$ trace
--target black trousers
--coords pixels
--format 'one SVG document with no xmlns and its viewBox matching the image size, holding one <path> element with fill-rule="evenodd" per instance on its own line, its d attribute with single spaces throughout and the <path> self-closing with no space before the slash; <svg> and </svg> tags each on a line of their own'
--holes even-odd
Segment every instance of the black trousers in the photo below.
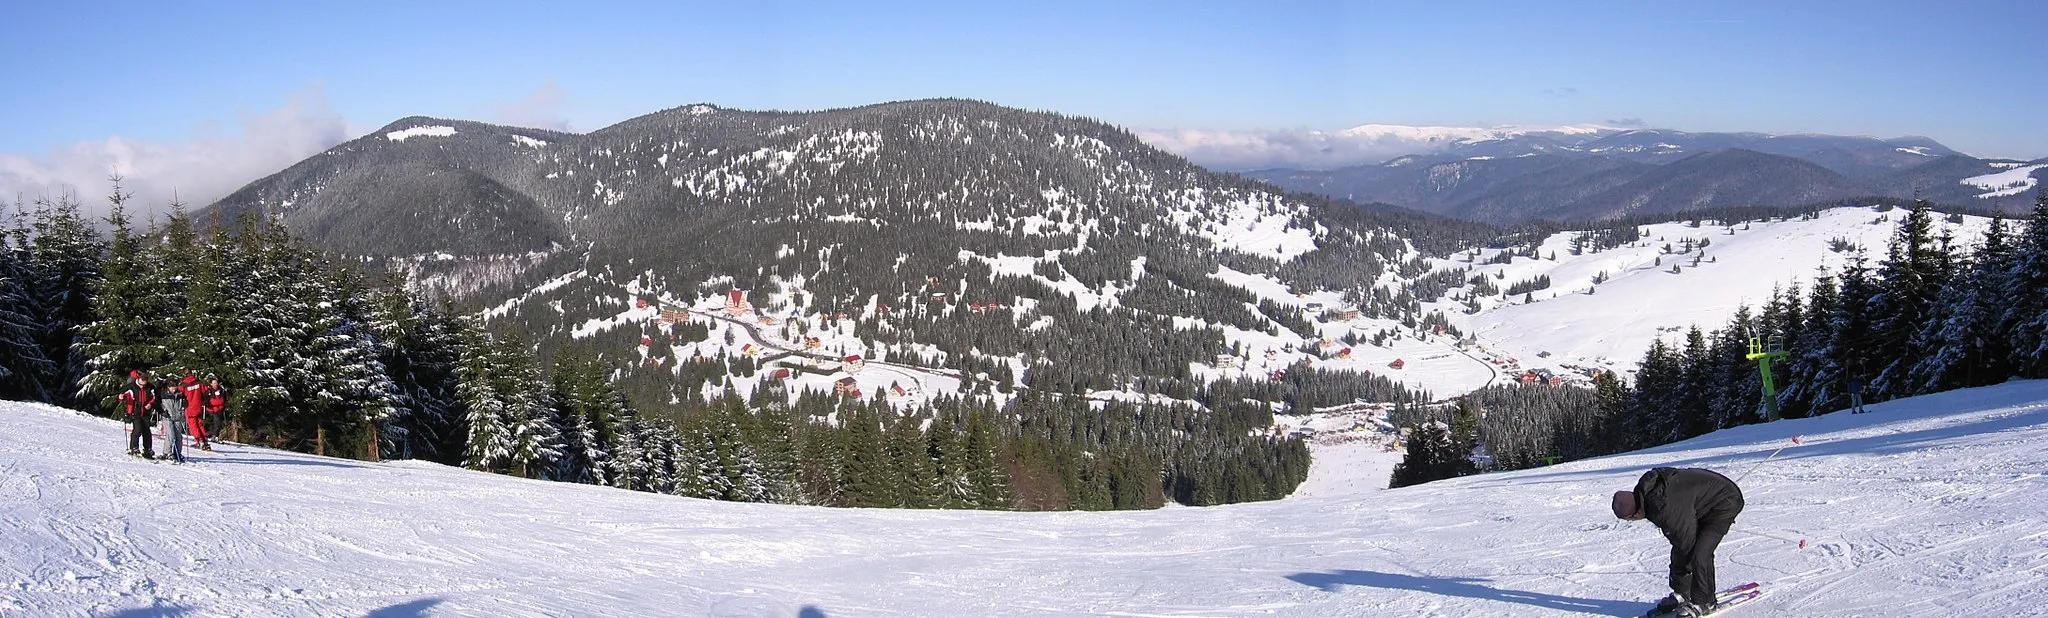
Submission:
<svg viewBox="0 0 2048 618">
<path fill-rule="evenodd" d="M 1711 606 L 1715 601 L 1718 589 L 1715 574 L 1715 551 L 1730 530 L 1735 519 L 1744 506 L 1743 502 L 1738 498 L 1709 509 L 1701 515 L 1691 555 L 1685 572 L 1673 571 L 1671 584 L 1675 592 L 1681 595 L 1689 602 L 1702 606 Z"/>
<path fill-rule="evenodd" d="M 152 425 L 149 414 L 138 414 L 130 418 L 131 427 L 128 450 L 153 454 L 153 444 Z M 140 446 L 138 450 L 138 441 Z"/>
</svg>

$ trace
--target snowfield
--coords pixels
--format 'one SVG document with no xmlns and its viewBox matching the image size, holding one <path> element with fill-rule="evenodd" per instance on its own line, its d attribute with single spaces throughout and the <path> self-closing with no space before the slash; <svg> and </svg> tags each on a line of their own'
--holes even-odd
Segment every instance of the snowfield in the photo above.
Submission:
<svg viewBox="0 0 2048 618">
<path fill-rule="evenodd" d="M 1866 416 L 1841 414 L 1737 428 L 1642 452 L 1392 490 L 1342 490 L 1374 457 L 1319 459 L 1306 495 L 1270 503 L 1118 513 L 1013 513 L 867 510 L 722 503 L 510 478 L 415 462 L 364 463 L 231 445 L 182 467 L 127 458 L 116 423 L 42 405 L 0 402 L 0 615 L 463 616 L 1015 616 L 1019 615 L 1228 616 L 1624 616 L 1638 614 L 1664 593 L 1667 544 L 1651 525 L 1611 519 L 1606 498 L 1654 465 L 1708 467 L 1739 477 L 1783 446 L 1786 450 L 1743 480 L 1748 508 L 1720 552 L 1720 582 L 1763 581 L 1769 592 L 1740 616 L 2039 616 L 2048 578 L 2048 381 L 2026 381 L 1874 405 Z"/>
</svg>

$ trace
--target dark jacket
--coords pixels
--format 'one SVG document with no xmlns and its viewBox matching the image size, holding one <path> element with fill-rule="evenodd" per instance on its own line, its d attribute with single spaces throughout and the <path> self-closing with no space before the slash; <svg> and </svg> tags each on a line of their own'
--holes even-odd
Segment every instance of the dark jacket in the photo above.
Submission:
<svg viewBox="0 0 2048 618">
<path fill-rule="evenodd" d="M 1642 475 L 1634 491 L 1646 518 L 1658 527 L 1672 544 L 1673 571 L 1681 571 L 1687 568 L 1696 541 L 1703 530 L 1712 530 L 1718 535 L 1725 535 L 1743 506 L 1743 496 L 1735 483 L 1717 472 L 1701 469 L 1656 468 Z"/>
</svg>

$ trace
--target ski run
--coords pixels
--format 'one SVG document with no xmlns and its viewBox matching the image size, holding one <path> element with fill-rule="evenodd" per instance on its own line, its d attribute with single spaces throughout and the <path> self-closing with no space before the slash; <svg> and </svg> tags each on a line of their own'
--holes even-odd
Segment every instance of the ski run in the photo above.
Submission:
<svg viewBox="0 0 2048 618">
<path fill-rule="evenodd" d="M 965 512 L 820 508 L 715 502 L 493 475 L 410 461 L 367 463 L 228 444 L 181 467 L 128 457 L 116 422 L 36 404 L 0 403 L 0 616 L 1022 616 L 1640 616 L 1664 593 L 1668 545 L 1651 524 L 1612 519 L 1607 498 L 1653 466 L 1707 467 L 1741 479 L 1749 505 L 1718 554 L 1722 586 L 1757 580 L 1772 591 L 1728 616 L 2042 616 L 2048 576 L 2048 380 L 2015 382 L 1870 405 L 1870 415 L 1842 414 L 1740 427 L 1635 453 L 1385 490 L 1344 478 L 1385 473 L 1373 457 L 1321 457 L 1305 492 L 1284 501 L 1138 512 Z M 1361 442 L 1321 448 L 1378 448 Z"/>
</svg>

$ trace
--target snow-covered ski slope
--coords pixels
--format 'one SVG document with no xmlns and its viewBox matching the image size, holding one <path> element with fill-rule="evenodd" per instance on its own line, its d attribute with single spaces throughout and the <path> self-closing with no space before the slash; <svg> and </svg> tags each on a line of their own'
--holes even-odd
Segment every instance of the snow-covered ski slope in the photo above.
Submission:
<svg viewBox="0 0 2048 618">
<path fill-rule="evenodd" d="M 1782 446 L 1791 446 L 1742 481 L 1749 506 L 1719 554 L 1721 582 L 1763 581 L 1773 591 L 1740 612 L 1747 616 L 2040 616 L 2048 577 L 2048 381 L 2028 381 L 1873 405 L 1869 415 L 1842 414 L 1738 428 L 1638 453 L 1382 491 L 1326 492 L 1269 503 L 1117 513 L 1008 513 L 860 510 L 720 503 L 495 476 L 412 462 L 369 464 L 231 445 L 183 467 L 123 456 L 116 424 L 38 405 L 0 403 L 0 615 L 85 616 L 140 610 L 151 616 L 1005 616 L 1038 615 L 1209 616 L 1624 616 L 1638 614 L 1664 593 L 1667 544 L 1649 523 L 1615 521 L 1606 497 L 1655 465 L 1709 467 L 1738 477 Z M 1319 461 L 1318 479 L 1353 471 Z"/>
</svg>

